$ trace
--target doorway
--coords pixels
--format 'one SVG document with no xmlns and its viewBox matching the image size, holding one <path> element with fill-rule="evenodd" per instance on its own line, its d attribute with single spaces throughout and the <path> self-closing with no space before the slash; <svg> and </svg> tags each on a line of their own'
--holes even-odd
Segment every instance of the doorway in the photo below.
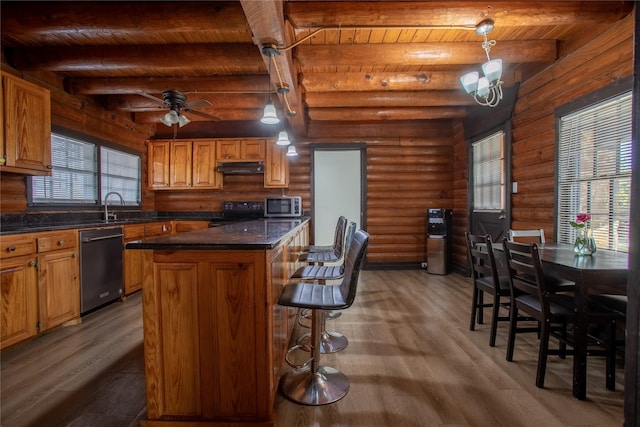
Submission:
<svg viewBox="0 0 640 427">
<path fill-rule="evenodd" d="M 510 226 L 510 199 L 511 191 L 510 168 L 510 133 L 508 128 L 495 130 L 472 141 L 469 150 L 469 187 L 468 191 L 470 211 L 470 233 L 481 235 L 490 235 L 493 242 L 499 242 L 505 237 Z"/>
<path fill-rule="evenodd" d="M 311 147 L 312 169 L 312 215 L 313 221 L 312 238 L 315 245 L 332 245 L 337 221 L 341 214 L 351 222 L 355 222 L 358 229 L 366 229 L 365 201 L 366 197 L 366 147 L 362 144 L 352 144 L 338 147 L 334 144 L 318 144 Z"/>
</svg>

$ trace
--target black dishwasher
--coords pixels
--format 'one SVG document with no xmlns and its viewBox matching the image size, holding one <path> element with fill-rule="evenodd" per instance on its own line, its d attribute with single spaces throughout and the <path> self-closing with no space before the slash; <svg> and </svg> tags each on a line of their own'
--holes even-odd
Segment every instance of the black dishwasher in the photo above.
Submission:
<svg viewBox="0 0 640 427">
<path fill-rule="evenodd" d="M 81 299 L 81 315 L 90 311 L 121 297 L 123 293 L 123 232 L 121 227 L 80 231 L 80 259 L 81 273 L 80 277 Z"/>
</svg>

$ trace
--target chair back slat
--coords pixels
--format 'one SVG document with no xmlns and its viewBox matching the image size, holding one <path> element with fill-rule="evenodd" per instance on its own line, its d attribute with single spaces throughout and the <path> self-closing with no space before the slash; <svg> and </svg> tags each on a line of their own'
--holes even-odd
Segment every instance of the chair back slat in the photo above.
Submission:
<svg viewBox="0 0 640 427">
<path fill-rule="evenodd" d="M 474 279 L 478 279 L 482 277 L 496 277 L 498 276 L 496 264 L 493 254 L 493 248 L 490 235 L 482 236 L 474 235 L 468 232 L 466 233 L 467 245 L 467 252 L 470 263 L 472 275 Z"/>
<path fill-rule="evenodd" d="M 549 313 L 548 294 L 537 244 L 532 242 L 528 244 L 508 241 L 506 238 L 503 243 L 505 253 L 509 268 L 512 289 L 529 294 L 537 298 L 540 302 L 543 313 Z"/>
<path fill-rule="evenodd" d="M 523 243 L 535 242 L 540 244 L 545 243 L 545 237 L 543 229 L 519 230 L 509 229 L 507 233 L 507 237 L 509 241 L 519 241 Z"/>
</svg>

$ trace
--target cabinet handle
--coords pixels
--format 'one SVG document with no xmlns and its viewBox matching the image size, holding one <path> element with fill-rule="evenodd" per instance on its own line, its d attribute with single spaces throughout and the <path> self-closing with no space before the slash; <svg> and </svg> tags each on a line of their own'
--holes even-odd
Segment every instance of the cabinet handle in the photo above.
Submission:
<svg viewBox="0 0 640 427">
<path fill-rule="evenodd" d="M 6 162 L 6 156 L 2 156 L 1 158 L 0 156 L 0 165 L 4 165 Z"/>
<path fill-rule="evenodd" d="M 9 252 L 13 252 L 17 249 L 16 248 L 15 246 L 11 246 L 6 249 Z"/>
<path fill-rule="evenodd" d="M 50 170 L 54 168 L 53 167 L 52 165 L 47 165 L 46 168 Z"/>
<path fill-rule="evenodd" d="M 60 246 L 64 245 L 65 241 L 64 240 L 60 240 L 56 243 Z"/>
</svg>

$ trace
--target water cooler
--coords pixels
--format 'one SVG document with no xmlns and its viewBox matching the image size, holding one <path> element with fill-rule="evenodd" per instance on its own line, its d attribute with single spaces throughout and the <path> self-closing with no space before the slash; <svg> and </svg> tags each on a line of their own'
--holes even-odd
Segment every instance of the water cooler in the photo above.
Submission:
<svg viewBox="0 0 640 427">
<path fill-rule="evenodd" d="M 450 254 L 452 231 L 452 209 L 429 209 L 427 215 L 427 246 L 426 250 L 427 260 L 427 272 L 433 274 L 438 274 L 443 275 L 448 273 L 450 269 Z"/>
</svg>

